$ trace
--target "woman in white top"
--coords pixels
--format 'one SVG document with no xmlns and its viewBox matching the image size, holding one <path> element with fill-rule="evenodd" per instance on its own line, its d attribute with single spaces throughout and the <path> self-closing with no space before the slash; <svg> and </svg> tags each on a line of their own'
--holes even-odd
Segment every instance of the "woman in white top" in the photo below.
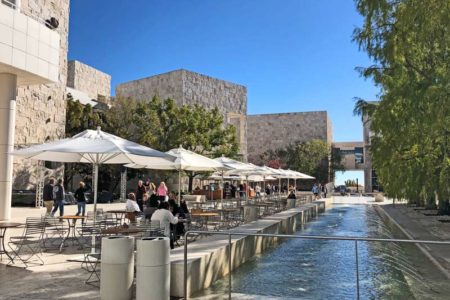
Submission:
<svg viewBox="0 0 450 300">
<path fill-rule="evenodd" d="M 152 222 L 153 221 L 155 220 L 160 222 L 160 228 L 164 229 L 164 234 L 165 236 L 170 238 L 171 237 L 170 232 L 170 224 L 177 224 L 178 222 L 178 213 L 175 217 L 169 210 L 169 203 L 165 202 L 162 202 L 159 207 L 159 209 L 154 212 L 151 217 Z M 173 241 L 174 240 L 170 239 L 170 246 L 172 250 L 174 247 Z"/>
<path fill-rule="evenodd" d="M 128 196 L 127 203 L 126 201 L 126 206 L 125 210 L 128 212 L 133 212 L 137 213 L 141 212 L 141 211 L 136 201 L 136 197 L 134 193 L 129 193 Z"/>
</svg>

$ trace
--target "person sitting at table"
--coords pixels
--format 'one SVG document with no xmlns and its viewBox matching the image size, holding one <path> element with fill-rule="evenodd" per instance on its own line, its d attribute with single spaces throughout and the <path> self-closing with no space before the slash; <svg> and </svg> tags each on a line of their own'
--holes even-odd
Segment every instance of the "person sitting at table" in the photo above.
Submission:
<svg viewBox="0 0 450 300">
<path fill-rule="evenodd" d="M 151 220 L 159 221 L 160 223 L 160 228 L 164 229 L 164 234 L 165 236 L 170 238 L 170 245 L 171 249 L 174 249 L 174 242 L 171 236 L 170 224 L 177 224 L 178 222 L 178 215 L 173 215 L 169 210 L 169 203 L 167 202 L 162 202 L 159 207 L 159 209 L 154 212 L 151 218 Z"/>
<path fill-rule="evenodd" d="M 183 198 L 184 197 L 181 197 L 180 204 L 180 216 L 183 216 L 184 213 L 184 215 L 189 214 L 189 210 L 186 202 Z M 184 216 L 183 218 L 185 218 Z"/>
<path fill-rule="evenodd" d="M 136 214 L 134 215 L 138 215 L 141 211 L 136 201 L 136 197 L 134 193 L 129 193 L 128 196 L 128 198 L 126 202 L 126 209 L 125 207 L 126 212 L 130 212 Z"/>
<path fill-rule="evenodd" d="M 181 219 L 183 219 L 186 217 L 184 213 L 181 209 L 179 205 L 177 204 L 175 199 L 169 199 L 168 204 L 169 202 L 169 209 L 172 213 L 173 216 L 177 216 Z M 173 233 L 174 233 L 174 237 L 175 241 L 180 239 L 180 236 L 185 233 L 185 228 L 183 223 L 181 222 L 176 223 L 178 224 L 171 224 L 171 228 Z"/>
</svg>

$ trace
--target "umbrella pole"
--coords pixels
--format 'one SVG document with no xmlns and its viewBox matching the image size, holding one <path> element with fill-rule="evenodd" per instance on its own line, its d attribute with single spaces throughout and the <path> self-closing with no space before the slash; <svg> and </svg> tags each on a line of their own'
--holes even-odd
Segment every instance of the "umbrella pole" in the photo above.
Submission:
<svg viewBox="0 0 450 300">
<path fill-rule="evenodd" d="M 93 177 L 94 191 L 94 214 L 93 218 L 94 224 L 94 228 L 97 226 L 96 221 L 97 201 L 98 181 L 98 164 L 96 163 L 94 163 L 93 172 L 94 172 Z M 92 235 L 91 252 L 91 253 L 95 253 L 96 236 L 95 233 Z"/>
<path fill-rule="evenodd" d="M 279 178 L 279 182 L 278 189 L 279 200 L 281 200 L 281 178 Z"/>
<path fill-rule="evenodd" d="M 179 182 L 178 187 L 178 203 L 180 206 L 181 200 L 181 168 L 179 171 L 178 178 Z"/>
<path fill-rule="evenodd" d="M 221 184 L 222 188 L 221 193 L 221 209 L 225 208 L 223 206 L 223 201 L 224 185 L 224 179 L 223 170 L 221 173 Z"/>
</svg>

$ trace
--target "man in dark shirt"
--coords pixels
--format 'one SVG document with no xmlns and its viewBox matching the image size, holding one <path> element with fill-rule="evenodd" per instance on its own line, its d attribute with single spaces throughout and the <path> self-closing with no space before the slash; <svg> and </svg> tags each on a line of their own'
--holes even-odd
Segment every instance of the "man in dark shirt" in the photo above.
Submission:
<svg viewBox="0 0 450 300">
<path fill-rule="evenodd" d="M 144 185 L 142 180 L 139 180 L 138 182 L 138 186 L 136 192 L 136 201 L 138 205 L 141 210 L 142 212 L 143 210 L 143 197 L 146 192 L 146 189 Z"/>
<path fill-rule="evenodd" d="M 47 215 L 51 213 L 54 202 L 53 195 L 53 190 L 55 182 L 55 180 L 54 178 L 50 178 L 48 183 L 44 186 L 43 193 L 43 197 L 44 205 L 46 208 L 46 213 Z"/>
<path fill-rule="evenodd" d="M 59 178 L 57 182 L 53 189 L 54 203 L 54 207 L 51 214 L 54 216 L 59 207 L 60 212 L 60 216 L 64 216 L 64 201 L 65 193 L 63 183 L 63 179 Z"/>
</svg>

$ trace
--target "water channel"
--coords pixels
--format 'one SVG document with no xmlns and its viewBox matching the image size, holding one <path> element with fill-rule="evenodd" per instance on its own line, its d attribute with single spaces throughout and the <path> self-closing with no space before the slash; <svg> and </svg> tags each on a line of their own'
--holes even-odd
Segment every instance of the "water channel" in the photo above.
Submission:
<svg viewBox="0 0 450 300">
<path fill-rule="evenodd" d="M 252 299 L 356 299 L 356 279 L 354 242 L 344 241 L 324 241 L 295 239 L 285 241 L 278 246 L 257 256 L 234 271 L 232 275 L 232 286 L 233 298 Z M 360 299 L 450 299 L 450 285 L 448 281 L 414 245 L 373 242 L 363 242 L 359 244 Z M 335 205 L 317 219 L 308 224 L 296 234 L 309 235 L 352 236 L 387 238 L 403 238 L 398 229 L 382 218 L 373 206 L 367 205 L 347 205 Z M 228 278 L 223 278 L 196 296 L 203 298 L 219 299 L 228 294 Z"/>
</svg>

